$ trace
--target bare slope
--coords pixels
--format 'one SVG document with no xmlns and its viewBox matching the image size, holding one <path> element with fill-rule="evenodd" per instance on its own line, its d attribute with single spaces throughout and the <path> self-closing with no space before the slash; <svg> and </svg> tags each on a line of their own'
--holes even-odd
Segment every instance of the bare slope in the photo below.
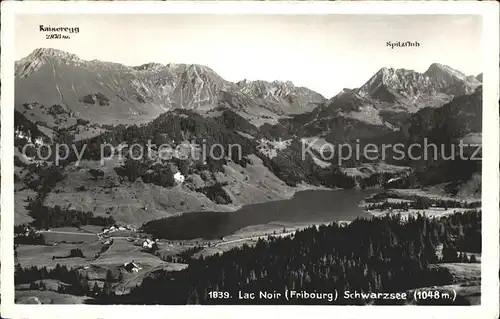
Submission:
<svg viewBox="0 0 500 319">
<path fill-rule="evenodd" d="M 62 122 L 54 124 L 64 125 L 71 118 L 81 118 L 97 123 L 109 124 L 138 122 L 152 119 L 161 113 L 173 108 L 198 109 L 202 111 L 218 106 L 220 103 L 232 105 L 243 102 L 247 108 L 270 110 L 275 115 L 279 115 L 309 111 L 325 100 L 321 95 L 308 89 L 296 87 L 290 83 L 260 81 L 232 83 L 223 79 L 208 67 L 200 65 L 170 64 L 166 65 L 151 63 L 135 67 L 109 62 L 83 60 L 73 54 L 50 48 L 39 48 L 16 63 L 16 104 L 18 108 L 27 103 L 30 109 L 26 112 L 30 120 L 42 120 L 50 123 L 59 117 Z M 61 105 L 55 114 L 49 110 L 54 105 Z"/>
</svg>

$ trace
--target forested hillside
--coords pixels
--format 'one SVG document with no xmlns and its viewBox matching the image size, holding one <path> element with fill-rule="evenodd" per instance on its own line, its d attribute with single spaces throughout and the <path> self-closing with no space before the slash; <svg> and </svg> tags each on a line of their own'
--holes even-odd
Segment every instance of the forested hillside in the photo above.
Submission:
<svg viewBox="0 0 500 319">
<path fill-rule="evenodd" d="M 126 296 L 102 295 L 93 302 L 99 303 L 168 304 L 241 304 L 246 302 L 235 297 L 239 289 L 245 292 L 299 290 L 330 292 L 334 289 L 368 292 L 399 292 L 418 287 L 445 285 L 451 282 L 450 274 L 443 268 L 428 267 L 430 264 L 442 262 L 474 262 L 474 258 L 457 251 L 481 251 L 481 212 L 474 210 L 461 214 L 431 219 L 424 216 L 410 217 L 406 222 L 398 216 L 356 220 L 347 226 L 340 226 L 335 223 L 327 226 L 313 227 L 298 232 L 291 238 L 271 238 L 259 241 L 254 247 L 244 246 L 219 255 L 191 260 L 188 269 L 177 272 L 158 271 L 145 278 L 142 284 Z M 233 298 L 223 299 L 209 299 L 209 291 L 228 291 Z M 295 303 L 308 303 L 303 301 L 289 301 L 282 299 L 273 301 L 278 304 Z M 351 300 L 338 299 L 337 304 L 359 303 Z M 437 256 L 438 245 L 442 245 L 442 257 Z M 316 305 L 329 301 L 314 301 Z M 269 305 L 269 300 L 260 302 Z M 251 300 L 252 305 L 259 301 Z M 466 302 L 458 299 L 457 303 Z"/>
</svg>

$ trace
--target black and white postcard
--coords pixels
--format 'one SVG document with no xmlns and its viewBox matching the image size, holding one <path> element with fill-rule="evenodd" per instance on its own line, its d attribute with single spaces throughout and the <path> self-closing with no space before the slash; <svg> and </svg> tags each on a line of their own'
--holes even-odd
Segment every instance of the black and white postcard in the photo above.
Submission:
<svg viewBox="0 0 500 319">
<path fill-rule="evenodd" d="M 70 314 L 90 318 L 184 315 L 216 317 L 231 315 L 288 316 L 353 316 L 382 315 L 392 317 L 496 318 L 498 314 L 499 235 L 498 2 L 386 3 L 302 3 L 234 2 L 207 3 L 99 2 L 2 2 L 2 315 L 9 318 L 68 315 L 67 304 L 79 305 Z M 190 305 L 214 305 L 218 307 L 194 307 Z"/>
</svg>

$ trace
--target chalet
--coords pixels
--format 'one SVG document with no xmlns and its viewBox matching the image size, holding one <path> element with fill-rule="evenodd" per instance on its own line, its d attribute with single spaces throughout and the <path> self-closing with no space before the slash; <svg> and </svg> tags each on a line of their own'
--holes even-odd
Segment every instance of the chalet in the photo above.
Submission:
<svg viewBox="0 0 500 319">
<path fill-rule="evenodd" d="M 34 142 L 36 146 L 40 146 L 44 144 L 43 139 L 41 137 L 37 137 L 39 138 L 36 138 Z"/>
<path fill-rule="evenodd" d="M 185 178 L 186 177 L 179 172 L 178 172 L 174 174 L 174 178 L 177 183 L 182 184 L 184 182 Z"/>
<path fill-rule="evenodd" d="M 129 272 L 137 272 L 142 269 L 133 261 L 126 263 L 122 266 Z"/>
<path fill-rule="evenodd" d="M 152 249 L 155 243 L 156 242 L 150 239 L 146 239 L 143 243 L 143 248 Z"/>
</svg>

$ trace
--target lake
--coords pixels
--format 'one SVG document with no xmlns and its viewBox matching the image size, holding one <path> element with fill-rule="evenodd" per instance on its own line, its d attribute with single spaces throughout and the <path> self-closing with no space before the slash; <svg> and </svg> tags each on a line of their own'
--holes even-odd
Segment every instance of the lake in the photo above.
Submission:
<svg viewBox="0 0 500 319">
<path fill-rule="evenodd" d="M 295 223 L 326 223 L 334 221 L 351 221 L 358 217 L 371 217 L 358 206 L 359 202 L 368 196 L 380 190 L 376 189 L 369 189 L 363 190 L 351 189 L 343 190 L 310 190 L 298 192 L 290 199 L 247 205 L 233 212 L 216 212 L 204 211 L 188 213 L 178 216 L 148 222 L 143 227 L 144 231 L 160 238 L 171 239 L 192 239 L 196 238 L 215 239 L 230 235 L 243 228 L 254 225 L 268 224 L 272 222 Z"/>
</svg>

